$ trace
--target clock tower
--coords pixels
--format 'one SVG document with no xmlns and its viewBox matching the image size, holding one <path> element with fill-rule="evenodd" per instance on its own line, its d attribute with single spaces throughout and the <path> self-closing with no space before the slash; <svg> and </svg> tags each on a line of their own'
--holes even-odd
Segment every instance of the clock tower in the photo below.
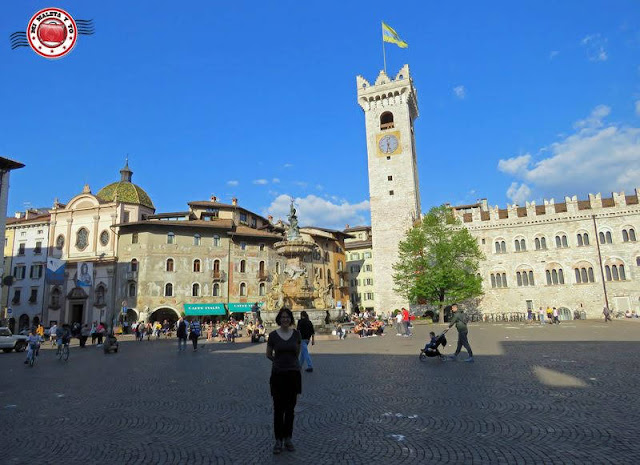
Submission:
<svg viewBox="0 0 640 465">
<path fill-rule="evenodd" d="M 409 306 L 409 302 L 394 290 L 392 265 L 398 261 L 398 245 L 406 233 L 421 216 L 421 209 L 414 132 L 414 121 L 418 116 L 417 95 L 410 74 L 408 65 L 404 65 L 393 79 L 381 70 L 373 86 L 361 76 L 357 76 L 357 98 L 365 117 L 372 234 L 374 297 L 374 309 L 378 312 L 387 312 Z"/>
</svg>

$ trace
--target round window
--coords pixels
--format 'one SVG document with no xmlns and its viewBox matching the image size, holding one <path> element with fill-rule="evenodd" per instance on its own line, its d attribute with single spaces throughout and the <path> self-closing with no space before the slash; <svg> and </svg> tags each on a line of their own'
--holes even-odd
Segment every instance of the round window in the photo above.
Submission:
<svg viewBox="0 0 640 465">
<path fill-rule="evenodd" d="M 100 243 L 104 246 L 106 246 L 108 244 L 110 236 L 108 231 L 104 230 L 100 235 Z"/>
<path fill-rule="evenodd" d="M 77 233 L 76 243 L 76 247 L 80 250 L 81 250 L 85 249 L 88 245 L 88 230 L 84 228 L 81 228 Z"/>
</svg>

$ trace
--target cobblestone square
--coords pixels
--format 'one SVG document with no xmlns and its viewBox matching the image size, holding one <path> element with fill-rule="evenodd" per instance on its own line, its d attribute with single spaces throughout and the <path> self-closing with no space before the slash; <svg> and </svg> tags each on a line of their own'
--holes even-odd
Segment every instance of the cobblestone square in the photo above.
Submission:
<svg viewBox="0 0 640 465">
<path fill-rule="evenodd" d="M 33 369 L 23 365 L 24 354 L 0 354 L 0 439 L 3 464 L 63 463 L 78 464 L 227 464 L 298 463 L 329 464 L 390 463 L 424 464 L 429 463 L 491 464 L 506 463 L 575 464 L 640 464 L 638 391 L 640 323 L 620 320 L 611 324 L 589 321 L 547 326 L 516 324 L 472 324 L 469 337 L 477 363 L 419 361 L 418 354 L 432 325 L 416 325 L 413 338 L 396 337 L 393 331 L 383 337 L 359 339 L 352 336 L 343 341 L 321 337 L 311 349 L 315 371 L 303 374 L 303 393 L 297 405 L 294 438 L 298 451 L 272 456 L 271 400 L 268 389 L 270 364 L 264 355 L 265 344 L 202 344 L 199 351 L 178 353 L 176 341 L 123 342 L 119 353 L 106 356 L 97 348 L 72 348 L 68 363 L 57 361 L 52 350 L 44 350 Z M 454 351 L 457 336 L 452 329 L 446 353 Z"/>
</svg>

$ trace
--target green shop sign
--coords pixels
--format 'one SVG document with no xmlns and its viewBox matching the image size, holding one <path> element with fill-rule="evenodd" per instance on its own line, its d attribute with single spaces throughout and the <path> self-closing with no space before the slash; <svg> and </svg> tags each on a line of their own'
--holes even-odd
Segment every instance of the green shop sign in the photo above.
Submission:
<svg viewBox="0 0 640 465">
<path fill-rule="evenodd" d="M 197 316 L 220 315 L 226 315 L 225 305 L 221 303 L 206 303 L 204 304 L 184 304 L 185 315 L 190 316 Z"/>
<path fill-rule="evenodd" d="M 250 302 L 246 303 L 228 303 L 229 313 L 248 313 L 252 312 L 252 308 L 255 302 Z M 263 303 L 259 302 L 258 305 L 261 310 Z"/>
</svg>

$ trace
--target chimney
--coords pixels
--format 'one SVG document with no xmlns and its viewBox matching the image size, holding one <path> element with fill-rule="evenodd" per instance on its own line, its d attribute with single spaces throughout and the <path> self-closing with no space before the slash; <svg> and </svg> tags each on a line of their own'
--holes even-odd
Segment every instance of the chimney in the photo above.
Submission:
<svg viewBox="0 0 640 465">
<path fill-rule="evenodd" d="M 210 197 L 210 201 L 214 203 L 218 202 L 217 201 L 217 197 L 213 195 Z"/>
<path fill-rule="evenodd" d="M 350 225 L 348 224 L 346 224 L 345 229 L 349 229 L 350 227 Z"/>
<path fill-rule="evenodd" d="M 237 206 L 238 202 L 238 199 L 234 197 L 232 199 L 232 204 L 233 206 Z"/>
<path fill-rule="evenodd" d="M 273 217 L 272 215 L 268 215 L 267 220 L 268 218 L 269 223 L 272 223 L 273 221 Z"/>
</svg>

